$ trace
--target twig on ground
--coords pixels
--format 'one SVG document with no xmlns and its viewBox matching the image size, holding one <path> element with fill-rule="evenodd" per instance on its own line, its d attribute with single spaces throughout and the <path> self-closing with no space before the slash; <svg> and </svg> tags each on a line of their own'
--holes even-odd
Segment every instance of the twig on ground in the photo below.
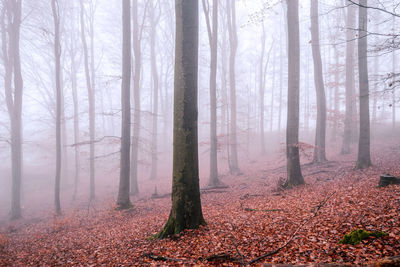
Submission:
<svg viewBox="0 0 400 267">
<path fill-rule="evenodd" d="M 144 257 L 154 260 L 159 261 L 176 261 L 174 262 L 188 261 L 184 259 L 179 259 L 173 258 L 162 256 L 157 256 L 153 254 L 149 253 L 146 253 L 141 256 Z"/>
<path fill-rule="evenodd" d="M 288 245 L 294 238 L 301 229 L 313 218 L 317 216 L 318 212 L 327 202 L 336 192 L 336 190 L 329 195 L 314 208 L 314 213 L 303 222 L 293 233 L 287 240 L 286 242 L 275 250 L 266 254 L 260 256 L 255 258 L 248 263 L 248 264 L 252 264 L 269 256 L 273 255 L 277 253 Z"/>
</svg>

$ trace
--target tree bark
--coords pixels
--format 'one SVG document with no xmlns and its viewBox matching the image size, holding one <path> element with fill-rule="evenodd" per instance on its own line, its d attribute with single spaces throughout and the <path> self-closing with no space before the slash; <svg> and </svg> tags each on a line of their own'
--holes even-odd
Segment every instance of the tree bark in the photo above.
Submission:
<svg viewBox="0 0 400 267">
<path fill-rule="evenodd" d="M 345 98 L 346 106 L 344 128 L 343 140 L 342 145 L 341 154 L 350 154 L 350 146 L 353 133 L 354 125 L 353 127 L 354 121 L 353 120 L 355 112 L 354 105 L 355 100 L 354 89 L 354 82 L 355 77 L 354 70 L 354 40 L 355 36 L 354 32 L 356 11 L 354 6 L 350 3 L 347 9 L 346 28 L 346 61 L 345 65 L 346 70 L 345 85 Z"/>
<path fill-rule="evenodd" d="M 317 100 L 317 118 L 316 125 L 315 144 L 314 149 L 313 162 L 318 163 L 326 161 L 325 147 L 326 131 L 326 99 L 325 92 L 322 69 L 322 64 L 320 48 L 319 33 L 318 4 L 318 0 L 311 0 L 310 10 L 311 18 L 311 41 L 313 58 L 314 68 L 314 82 L 316 90 Z"/>
<path fill-rule="evenodd" d="M 300 165 L 298 133 L 299 129 L 299 93 L 300 71 L 300 46 L 299 25 L 298 4 L 298 0 L 287 0 L 287 14 L 288 36 L 288 106 L 287 117 L 286 140 L 287 173 L 287 180 L 285 184 L 286 187 L 290 187 L 302 184 L 304 184 L 304 180 L 301 171 Z"/>
<path fill-rule="evenodd" d="M 360 99 L 360 127 L 359 134 L 358 157 L 356 168 L 361 169 L 371 166 L 370 151 L 370 126 L 369 103 L 369 90 L 368 69 L 367 46 L 367 25 L 368 21 L 367 8 L 361 6 L 367 6 L 367 0 L 360 0 L 359 13 L 359 30 L 360 32 L 358 42 L 358 55 L 359 77 Z"/>
<path fill-rule="evenodd" d="M 175 60 L 174 109 L 174 134 L 173 169 L 172 202 L 172 206 L 169 218 L 164 228 L 157 236 L 161 238 L 178 233 L 185 229 L 194 229 L 205 224 L 201 207 L 199 180 L 198 157 L 198 144 L 197 121 L 198 117 L 197 98 L 198 50 L 198 5 L 197 1 L 182 0 L 176 0 L 175 4 L 176 12 L 176 37 Z"/>
<path fill-rule="evenodd" d="M 57 0 L 52 0 L 51 3 L 53 17 L 54 23 L 54 48 L 55 66 L 55 70 L 56 80 L 55 78 L 56 86 L 56 164 L 55 187 L 55 212 L 57 215 L 61 215 L 60 192 L 61 161 L 61 107 L 62 102 L 61 95 L 62 97 L 61 78 L 61 66 L 60 62 L 61 58 L 60 32 L 60 18 L 58 2 Z"/>
<path fill-rule="evenodd" d="M 17 219 L 21 217 L 21 190 L 22 168 L 22 159 L 23 155 L 22 146 L 22 107 L 23 85 L 20 57 L 20 34 L 21 18 L 22 0 L 11 1 L 3 1 L 3 7 L 1 17 L 2 48 L 5 74 L 4 75 L 4 81 L 5 95 L 10 122 L 11 138 L 11 174 L 12 178 L 11 199 L 11 219 Z M 8 21 L 7 27 L 5 22 Z"/>
<path fill-rule="evenodd" d="M 121 145 L 120 168 L 120 176 L 118 196 L 117 202 L 118 208 L 123 209 L 129 208 L 132 206 L 129 195 L 130 191 L 130 132 L 131 128 L 130 93 L 131 65 L 131 19 L 130 0 L 122 0 L 123 7 L 122 10 L 122 23 L 123 27 L 122 32 L 123 37 L 122 50 L 122 73 L 121 96 L 122 115 L 121 128 Z"/>
</svg>

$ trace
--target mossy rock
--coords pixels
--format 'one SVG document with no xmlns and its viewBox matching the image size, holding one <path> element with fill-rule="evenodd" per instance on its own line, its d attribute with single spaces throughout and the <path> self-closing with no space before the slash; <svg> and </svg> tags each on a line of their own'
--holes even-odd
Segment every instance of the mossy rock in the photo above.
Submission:
<svg viewBox="0 0 400 267">
<path fill-rule="evenodd" d="M 347 244 L 356 245 L 360 243 L 363 240 L 367 239 L 371 236 L 377 238 L 379 238 L 388 235 L 388 234 L 382 231 L 370 232 L 365 230 L 359 229 L 353 231 L 348 234 L 345 234 L 339 243 L 342 244 Z"/>
</svg>

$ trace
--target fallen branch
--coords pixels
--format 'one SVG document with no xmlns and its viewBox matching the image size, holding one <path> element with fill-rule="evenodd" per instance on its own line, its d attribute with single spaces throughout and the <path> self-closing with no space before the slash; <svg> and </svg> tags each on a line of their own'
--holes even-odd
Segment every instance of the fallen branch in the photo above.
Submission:
<svg viewBox="0 0 400 267">
<path fill-rule="evenodd" d="M 149 253 L 146 253 L 141 256 L 144 257 L 154 260 L 159 261 L 176 261 L 174 262 L 188 261 L 184 259 L 179 259 L 173 258 L 162 256 L 157 256 L 153 254 Z"/>
<path fill-rule="evenodd" d="M 277 253 L 288 245 L 294 238 L 301 229 L 313 218 L 317 216 L 318 212 L 327 202 L 336 192 L 335 190 L 334 192 L 329 195 L 314 208 L 313 209 L 314 213 L 303 222 L 293 233 L 287 240 L 285 243 L 273 251 L 255 258 L 248 263 L 250 265 L 269 256 L 273 255 Z"/>
<path fill-rule="evenodd" d="M 227 261 L 236 262 L 240 262 L 240 259 L 233 257 L 231 257 L 231 255 L 224 253 L 222 254 L 214 254 L 205 258 L 199 258 L 199 260 L 216 261 L 222 260 Z"/>
</svg>

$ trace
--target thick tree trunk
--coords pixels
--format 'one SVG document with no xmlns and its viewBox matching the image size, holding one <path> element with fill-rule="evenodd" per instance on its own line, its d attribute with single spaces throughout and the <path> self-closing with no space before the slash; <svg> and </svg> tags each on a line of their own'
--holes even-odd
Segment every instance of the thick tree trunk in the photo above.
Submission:
<svg viewBox="0 0 400 267">
<path fill-rule="evenodd" d="M 11 219 L 17 219 L 21 217 L 21 189 L 22 167 L 22 106 L 23 84 L 20 59 L 20 33 L 22 1 L 14 1 L 12 5 L 3 6 L 1 15 L 2 55 L 4 62 L 4 79 L 5 97 L 10 121 L 11 139 L 11 176 L 12 180 L 11 197 Z M 6 20 L 8 23 L 6 27 Z"/>
<path fill-rule="evenodd" d="M 174 108 L 174 141 L 173 164 L 172 206 L 168 221 L 157 237 L 161 238 L 178 233 L 185 229 L 194 229 L 205 224 L 201 207 L 199 180 L 198 157 L 198 144 L 197 121 L 198 116 L 197 99 L 198 45 L 198 1 L 176 0 L 176 38 L 175 61 Z"/>
<path fill-rule="evenodd" d="M 325 149 L 326 129 L 326 101 L 325 92 L 322 69 L 322 64 L 319 39 L 318 0 L 311 0 L 310 10 L 311 16 L 311 41 L 313 58 L 314 68 L 314 82 L 316 90 L 317 100 L 317 116 L 316 127 L 315 144 L 314 151 L 313 162 L 318 163 L 326 161 Z"/>
<path fill-rule="evenodd" d="M 265 83 L 264 62 L 265 47 L 266 37 L 264 23 L 262 23 L 261 47 L 261 54 L 259 66 L 259 95 L 260 127 L 260 147 L 261 145 L 260 151 L 263 156 L 265 153 L 265 142 L 264 123 L 265 117 L 264 119 L 265 93 Z"/>
<path fill-rule="evenodd" d="M 299 93 L 300 71 L 300 46 L 299 25 L 298 4 L 298 0 L 287 0 L 288 42 L 288 105 L 287 118 L 286 141 L 287 173 L 287 180 L 285 186 L 288 187 L 304 184 L 304 180 L 302 175 L 300 166 L 299 145 L 298 135 L 299 127 Z"/>
<path fill-rule="evenodd" d="M 346 28 L 346 64 L 346 74 L 345 87 L 346 95 L 345 99 L 346 105 L 344 128 L 343 140 L 342 145 L 341 154 L 350 154 L 350 146 L 352 138 L 354 126 L 354 122 L 353 120 L 355 112 L 354 105 L 355 100 L 354 89 L 354 81 L 355 77 L 354 70 L 354 38 L 356 37 L 354 32 L 356 11 L 354 5 L 350 4 L 347 9 Z"/>
<path fill-rule="evenodd" d="M 202 3 L 204 13 L 206 20 L 208 36 L 210 48 L 210 82 L 209 80 L 210 88 L 210 163 L 209 186 L 216 187 L 220 182 L 218 176 L 218 168 L 217 147 L 218 143 L 217 136 L 217 104 L 216 83 L 217 71 L 218 45 L 218 0 L 213 0 L 212 13 L 212 26 L 211 24 L 209 12 L 209 4 L 208 0 L 203 0 Z"/>
<path fill-rule="evenodd" d="M 356 168 L 361 169 L 371 166 L 370 151 L 370 126 L 369 103 L 369 90 L 368 69 L 367 46 L 367 25 L 368 21 L 367 8 L 359 6 L 359 27 L 360 33 L 358 41 L 358 55 L 359 77 L 360 99 L 360 127 L 359 134 L 358 157 Z M 367 6 L 367 0 L 360 0 L 360 5 Z"/>
<path fill-rule="evenodd" d="M 156 36 L 157 30 L 156 30 L 159 18 L 159 17 L 155 18 L 154 11 L 155 6 L 150 6 L 150 12 L 151 28 L 150 32 L 151 60 L 151 73 L 153 84 L 153 105 L 152 128 L 151 156 L 151 170 L 150 179 L 152 180 L 156 179 L 157 175 L 157 167 L 158 163 L 157 154 L 158 149 L 157 147 L 158 125 L 158 115 L 159 81 L 157 65 L 156 54 Z"/>
<path fill-rule="evenodd" d="M 61 58 L 60 43 L 60 27 L 59 8 L 57 0 L 52 0 L 51 3 L 54 22 L 54 31 L 55 29 L 54 38 L 54 48 L 55 64 L 55 68 L 56 80 L 55 78 L 56 86 L 56 164 L 55 187 L 55 212 L 58 216 L 61 214 L 60 195 L 61 161 L 61 113 L 62 103 L 61 98 L 62 94 L 61 81 L 61 66 L 60 62 Z"/>
<path fill-rule="evenodd" d="M 139 148 L 140 126 L 140 114 L 141 110 L 140 101 L 140 87 L 141 65 L 141 48 L 139 28 L 138 11 L 138 5 L 137 0 L 133 0 L 132 7 L 132 20 L 133 28 L 132 37 L 133 41 L 134 63 L 133 86 L 134 112 L 134 116 L 132 128 L 133 133 L 131 149 L 130 176 L 130 195 L 136 195 L 139 193 L 138 180 L 138 156 Z"/>
<path fill-rule="evenodd" d="M 231 160 L 229 165 L 231 173 L 236 174 L 240 173 L 238 162 L 237 141 L 237 123 L 236 100 L 236 80 L 235 67 L 236 55 L 238 43 L 237 37 L 236 20 L 236 6 L 235 1 L 227 0 L 227 10 L 228 28 L 230 44 L 229 67 L 230 94 L 230 112 L 231 110 L 230 119 L 230 158 Z"/>
<path fill-rule="evenodd" d="M 393 82 L 392 101 L 392 130 L 394 131 L 396 127 L 396 93 L 395 78 L 397 64 L 396 49 L 393 49 L 392 54 L 392 67 L 393 79 L 392 84 Z M 392 21 L 393 29 L 396 29 L 396 23 L 395 16 L 392 16 Z"/>
<path fill-rule="evenodd" d="M 120 168 L 120 176 L 118 196 L 117 202 L 118 208 L 123 209 L 129 208 L 132 206 L 129 195 L 130 191 L 130 132 L 131 128 L 130 93 L 131 65 L 131 19 L 130 0 L 123 0 L 122 17 L 122 23 L 123 27 L 122 32 L 123 37 L 122 50 L 122 73 L 121 96 L 122 115 L 121 128 L 121 145 Z"/>
</svg>

